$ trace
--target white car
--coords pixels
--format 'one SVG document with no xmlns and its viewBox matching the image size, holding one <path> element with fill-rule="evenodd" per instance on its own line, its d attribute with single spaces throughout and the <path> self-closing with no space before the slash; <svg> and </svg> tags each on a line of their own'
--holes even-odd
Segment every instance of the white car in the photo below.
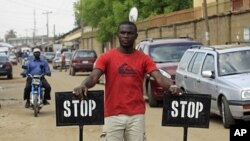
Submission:
<svg viewBox="0 0 250 141">
<path fill-rule="evenodd" d="M 229 128 L 231 125 L 235 124 L 236 119 L 240 120 L 250 121 L 250 54 L 250 46 L 232 45 L 222 45 L 218 46 L 204 47 L 188 49 L 183 56 L 178 66 L 176 73 L 176 85 L 184 91 L 188 93 L 197 94 L 209 94 L 212 96 L 211 103 L 211 112 L 221 116 L 225 128 Z"/>
<path fill-rule="evenodd" d="M 54 60 L 53 58 L 52 63 L 53 69 L 55 69 L 60 68 L 62 63 L 61 57 L 61 53 L 59 52 L 58 51 L 55 55 Z M 71 52 L 63 52 L 64 57 L 65 55 L 66 61 L 66 67 L 69 68 L 72 56 Z"/>
<path fill-rule="evenodd" d="M 8 58 L 10 62 L 14 65 L 17 65 L 17 61 L 18 63 L 16 55 L 12 52 L 11 51 L 8 55 Z"/>
</svg>

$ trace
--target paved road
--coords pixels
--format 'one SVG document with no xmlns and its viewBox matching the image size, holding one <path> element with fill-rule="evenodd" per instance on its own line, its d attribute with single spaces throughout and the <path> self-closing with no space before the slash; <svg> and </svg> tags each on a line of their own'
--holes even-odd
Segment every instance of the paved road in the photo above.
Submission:
<svg viewBox="0 0 250 141">
<path fill-rule="evenodd" d="M 47 78 L 52 87 L 52 99 L 49 106 L 44 106 L 38 118 L 34 118 L 32 110 L 24 108 L 24 101 L 22 100 L 24 87 L 25 83 L 25 79 L 20 76 L 21 66 L 14 66 L 14 79 L 10 81 L 0 76 L 0 101 L 1 105 L 0 114 L 0 141 L 70 141 L 79 141 L 79 128 L 75 126 L 56 127 L 54 93 L 60 91 L 71 91 L 75 86 L 79 85 L 87 74 L 83 73 L 73 77 L 68 75 L 68 72 L 60 72 L 57 70 L 53 70 L 52 76 Z M 183 128 L 177 127 L 161 127 L 162 112 L 162 108 L 150 108 L 147 104 L 146 119 L 147 141 L 183 141 Z M 188 128 L 188 141 L 229 141 L 229 129 L 224 129 L 220 118 L 216 116 L 212 116 L 210 122 L 210 126 L 208 129 L 198 128 Z M 99 141 L 99 137 L 102 127 L 100 126 L 84 126 L 83 141 Z M 93 89 L 98 90 L 103 89 L 105 86 L 97 84 Z"/>
</svg>

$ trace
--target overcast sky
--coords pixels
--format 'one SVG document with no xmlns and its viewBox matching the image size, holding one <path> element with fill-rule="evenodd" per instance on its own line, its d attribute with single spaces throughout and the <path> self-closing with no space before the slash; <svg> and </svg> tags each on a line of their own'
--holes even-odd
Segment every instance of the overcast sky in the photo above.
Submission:
<svg viewBox="0 0 250 141">
<path fill-rule="evenodd" d="M 32 37 L 33 33 L 34 25 L 34 21 L 36 21 L 36 35 L 47 35 L 47 29 L 46 25 L 47 21 L 47 16 L 46 12 L 53 12 L 50 14 L 48 14 L 49 32 L 49 36 L 53 36 L 54 24 L 55 26 L 55 31 L 56 35 L 66 33 L 71 30 L 75 27 L 74 22 L 75 21 L 73 9 L 73 3 L 79 0 L 0 0 L 0 6 L 1 4 L 0 13 L 0 39 L 3 39 L 6 32 L 12 29 L 15 31 L 18 37 L 23 37 L 27 36 Z M 35 12 L 35 17 L 34 15 Z"/>
</svg>

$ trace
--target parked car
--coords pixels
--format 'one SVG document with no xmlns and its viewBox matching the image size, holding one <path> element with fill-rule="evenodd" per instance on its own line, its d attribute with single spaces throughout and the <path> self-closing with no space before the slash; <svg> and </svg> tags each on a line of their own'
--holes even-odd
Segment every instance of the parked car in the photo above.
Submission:
<svg viewBox="0 0 250 141">
<path fill-rule="evenodd" d="M 68 51 L 61 53 L 65 56 L 66 62 L 66 67 L 69 68 L 71 63 L 72 57 L 72 52 L 66 52 Z"/>
<path fill-rule="evenodd" d="M 52 67 L 53 69 L 57 69 L 57 66 L 58 68 L 61 64 L 60 59 L 61 53 L 60 52 L 56 52 L 55 56 L 52 61 Z"/>
<path fill-rule="evenodd" d="M 52 65 L 53 69 L 57 69 L 57 68 L 61 67 L 62 63 L 61 56 L 61 52 L 57 52 L 55 55 L 54 59 L 52 61 Z M 72 53 L 70 52 L 63 52 L 64 55 L 66 60 L 66 67 L 69 68 L 71 61 L 72 57 Z"/>
<path fill-rule="evenodd" d="M 229 128 L 231 125 L 235 124 L 235 119 L 250 120 L 250 53 L 250 46 L 232 45 L 217 45 L 219 46 L 204 47 L 192 49 L 188 49 L 183 56 L 178 66 L 176 74 L 176 85 L 184 91 L 188 93 L 201 94 L 209 94 L 212 96 L 211 105 L 211 112 L 221 116 L 225 128 Z"/>
<path fill-rule="evenodd" d="M 73 76 L 78 72 L 91 72 L 93 69 L 94 62 L 96 61 L 97 57 L 97 55 L 95 51 L 93 50 L 88 50 L 81 49 L 74 51 L 72 56 L 72 60 L 70 66 L 70 70 L 69 74 Z"/>
<path fill-rule="evenodd" d="M 44 55 L 46 59 L 49 63 L 52 63 L 52 61 L 54 58 L 56 53 L 54 52 L 44 52 Z"/>
<path fill-rule="evenodd" d="M 16 54 L 12 52 L 11 51 L 8 55 L 8 58 L 10 62 L 14 65 L 17 65 L 17 61 L 18 62 Z"/>
<path fill-rule="evenodd" d="M 10 48 L 6 46 L 0 46 L 0 54 L 1 56 L 6 55 L 8 55 L 9 51 L 10 53 Z"/>
<path fill-rule="evenodd" d="M 13 79 L 12 67 L 12 63 L 8 60 L 8 56 L 0 56 L 0 76 L 7 76 L 8 79 Z"/>
<path fill-rule="evenodd" d="M 169 79 L 174 83 L 175 83 L 175 75 L 177 66 L 182 56 L 187 49 L 193 46 L 200 46 L 201 44 L 200 42 L 192 40 L 193 39 L 187 38 L 164 38 L 160 39 L 156 39 L 142 40 L 138 45 L 137 43 L 136 49 L 141 51 L 150 56 L 156 64 L 162 74 Z M 164 92 L 165 92 L 157 83 L 153 78 L 148 75 L 146 76 L 144 83 L 144 93 L 148 100 L 149 105 L 152 107 L 158 106 L 158 103 L 163 100 Z"/>
</svg>

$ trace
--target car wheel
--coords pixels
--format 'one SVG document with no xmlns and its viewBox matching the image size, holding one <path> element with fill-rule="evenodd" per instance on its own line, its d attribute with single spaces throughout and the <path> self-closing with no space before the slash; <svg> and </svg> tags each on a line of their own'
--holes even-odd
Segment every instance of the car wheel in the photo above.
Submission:
<svg viewBox="0 0 250 141">
<path fill-rule="evenodd" d="M 69 68 L 69 75 L 72 75 L 71 70 L 71 68 Z"/>
<path fill-rule="evenodd" d="M 53 69 L 56 69 L 56 66 L 53 65 Z"/>
<path fill-rule="evenodd" d="M 148 102 L 151 107 L 155 107 L 159 105 L 158 104 L 157 100 L 154 99 L 152 95 L 153 95 L 151 84 L 149 81 L 147 85 L 147 90 Z"/>
<path fill-rule="evenodd" d="M 75 72 L 73 68 L 74 67 L 70 67 L 70 74 L 73 76 L 75 76 Z"/>
<path fill-rule="evenodd" d="M 235 123 L 235 121 L 232 116 L 231 111 L 230 111 L 227 99 L 223 96 L 222 98 L 221 105 L 221 114 L 223 123 L 225 128 L 228 128 Z"/>
</svg>

